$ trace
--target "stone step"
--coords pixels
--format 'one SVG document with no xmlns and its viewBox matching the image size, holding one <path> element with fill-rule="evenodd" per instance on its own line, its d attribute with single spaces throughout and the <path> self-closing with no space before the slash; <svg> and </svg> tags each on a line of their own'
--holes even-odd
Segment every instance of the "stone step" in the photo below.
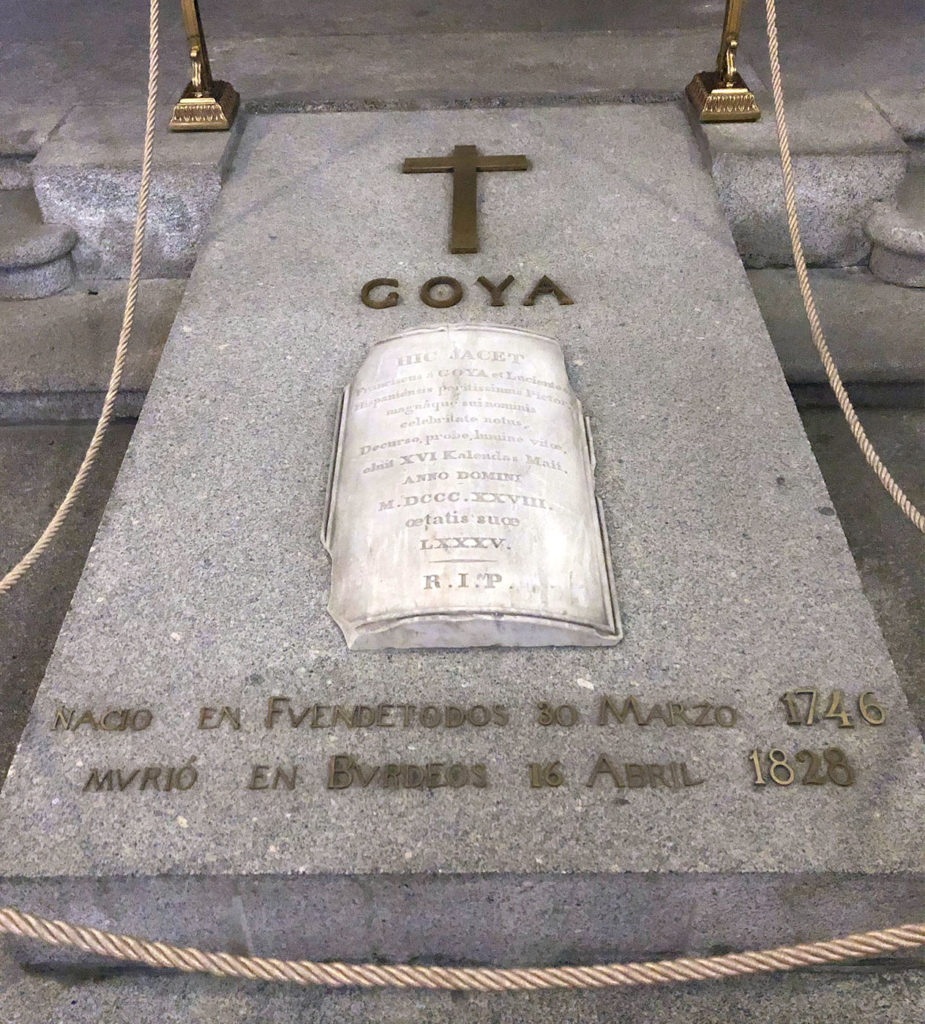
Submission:
<svg viewBox="0 0 925 1024">
<path fill-rule="evenodd" d="M 18 156 L 5 156 L 0 156 L 0 190 L 15 190 L 31 188 L 32 180 L 29 160 Z"/>
<path fill-rule="evenodd" d="M 237 133 L 248 113 L 432 107 L 539 106 L 578 103 L 680 101 L 688 70 L 710 63 L 697 54 L 712 50 L 712 33 L 699 30 L 672 34 L 571 33 L 555 42 L 528 34 L 516 42 L 524 58 L 513 63 L 502 58 L 511 44 L 507 34 L 413 39 L 339 37 L 327 43 L 323 66 L 332 73 L 319 76 L 313 41 L 272 38 L 217 44 L 216 49 L 242 95 L 242 115 L 231 133 L 159 133 L 143 275 L 187 276 L 235 151 Z M 865 264 L 872 248 L 863 226 L 877 203 L 891 202 L 904 175 L 908 152 L 901 120 L 897 129 L 879 106 L 860 90 L 789 96 L 787 100 L 800 213 L 808 262 L 819 267 Z M 142 137 L 141 101 L 117 103 L 76 104 L 48 137 L 29 167 L 45 219 L 74 224 L 81 236 L 73 256 L 80 274 L 117 279 L 128 275 Z M 723 208 L 746 267 L 769 267 L 793 264 L 783 205 L 772 101 L 756 73 L 745 65 L 742 71 L 755 89 L 764 117 L 754 124 L 698 125 Z M 338 72 L 337 59 L 351 67 L 363 59 L 364 74 Z M 458 72 L 448 87 L 445 72 L 448 61 Z"/>
<path fill-rule="evenodd" d="M 80 104 L 74 107 L 30 164 L 36 194 L 44 219 L 73 224 L 80 236 L 72 255 L 79 275 L 88 278 L 126 279 L 130 273 L 144 131 L 143 108 L 122 103 Z M 142 277 L 188 277 L 195 261 L 198 246 L 217 200 L 244 120 L 242 116 L 229 132 L 171 133 L 165 128 L 170 104 L 159 116 L 156 144 L 157 156 L 152 173 Z"/>
<path fill-rule="evenodd" d="M 111 373 L 127 289 L 127 281 L 90 281 L 39 300 L 0 303 L 0 423 L 17 423 L 41 420 L 91 419 L 98 416 Z M 116 409 L 117 416 L 138 416 L 187 282 L 181 279 L 149 279 L 141 281 L 131 342 Z"/>
<path fill-rule="evenodd" d="M 866 226 L 866 232 L 872 243 L 870 262 L 872 272 L 885 281 L 911 288 L 925 288 L 925 147 L 919 146 L 912 150 L 906 176 L 898 190 L 895 204 L 879 204 Z"/>
<path fill-rule="evenodd" d="M 29 188 L 0 189 L 0 299 L 33 299 L 57 293 L 70 285 L 74 279 L 74 268 L 70 254 L 77 241 L 77 234 L 72 228 L 61 225 L 43 223 L 34 192 Z"/>
<path fill-rule="evenodd" d="M 876 202 L 892 200 L 904 175 L 909 151 L 903 139 L 866 95 L 860 92 L 794 93 L 787 96 L 787 114 L 796 186 L 796 196 L 806 260 L 810 266 L 850 266 L 867 262 L 871 246 L 863 227 Z M 756 84 L 755 94 L 764 116 L 756 123 L 699 125 L 720 201 L 745 267 L 757 268 L 794 265 L 784 206 L 778 145 L 771 96 Z"/>
<path fill-rule="evenodd" d="M 921 404 L 925 369 L 923 326 L 925 322 L 925 291 L 885 284 L 864 267 L 846 268 L 819 268 L 810 271 L 810 280 L 824 332 L 840 372 L 856 400 L 863 400 L 865 404 L 897 404 L 896 400 L 917 392 Z M 823 366 L 813 345 L 794 269 L 790 268 L 749 269 L 748 277 L 790 387 L 804 389 L 827 384 Z"/>
</svg>

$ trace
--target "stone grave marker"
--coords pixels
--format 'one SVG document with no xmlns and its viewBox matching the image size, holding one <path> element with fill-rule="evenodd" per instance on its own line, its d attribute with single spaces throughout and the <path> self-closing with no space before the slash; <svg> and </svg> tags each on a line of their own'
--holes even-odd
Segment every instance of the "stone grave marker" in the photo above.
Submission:
<svg viewBox="0 0 925 1024">
<path fill-rule="evenodd" d="M 605 521 L 594 493 L 594 460 L 590 429 L 568 382 L 560 347 L 556 341 L 509 328 L 449 325 L 408 332 L 376 344 L 343 399 L 323 539 L 335 562 L 329 609 L 353 649 L 498 646 L 605 645 L 620 641 Z"/>
<path fill-rule="evenodd" d="M 922 748 L 682 108 L 666 105 L 440 112 L 279 115 L 251 119 L 0 800 L 0 902 L 123 932 L 275 956 L 496 964 L 559 963 L 770 945 L 893 924 L 922 915 Z M 471 324 L 555 339 L 559 394 L 574 393 L 569 425 L 549 417 L 548 437 L 571 430 L 562 465 L 585 476 L 580 513 L 529 540 L 539 579 L 559 577 L 565 542 L 577 589 L 544 599 L 523 591 L 514 611 L 556 615 L 592 579 L 599 603 L 578 620 L 609 643 L 557 647 L 539 632 L 528 646 L 411 647 L 410 632 L 394 649 L 350 650 L 327 605 L 350 629 L 390 608 L 359 605 L 387 587 L 406 614 L 427 582 L 400 539 L 498 534 L 425 532 L 433 524 L 368 526 L 363 468 L 348 446 L 383 443 L 395 434 L 348 414 L 334 504 L 333 567 L 321 540 L 341 392 L 383 352 L 425 325 L 451 336 Z M 456 152 L 526 156 L 524 173 L 474 172 L 467 217 L 477 216 L 477 253 L 447 251 L 454 172 L 403 175 L 404 160 Z M 608 602 L 589 466 L 606 515 L 623 640 Z M 573 500 L 547 467 L 534 477 L 556 502 Z M 578 402 L 593 427 L 594 457 L 580 448 Z M 448 429 L 437 408 L 414 410 L 437 432 Z M 466 611 L 504 615 L 487 597 Z M 31 961 L 55 954 L 26 945 L 16 952 Z M 445 471 L 484 470 L 480 459 Z M 434 498 L 431 515 L 453 510 Z"/>
</svg>

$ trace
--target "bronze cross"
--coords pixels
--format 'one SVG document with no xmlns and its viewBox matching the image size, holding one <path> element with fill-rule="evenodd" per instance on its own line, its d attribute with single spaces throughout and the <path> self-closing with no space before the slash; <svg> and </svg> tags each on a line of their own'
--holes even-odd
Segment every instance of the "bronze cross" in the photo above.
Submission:
<svg viewBox="0 0 925 1024">
<path fill-rule="evenodd" d="M 477 171 L 508 171 L 528 169 L 529 164 L 525 155 L 482 156 L 474 145 L 456 145 L 450 157 L 434 158 L 406 158 L 403 165 L 403 173 L 427 173 L 448 171 L 453 173 L 453 196 L 450 253 L 474 253 L 479 251 L 477 220 Z"/>
</svg>

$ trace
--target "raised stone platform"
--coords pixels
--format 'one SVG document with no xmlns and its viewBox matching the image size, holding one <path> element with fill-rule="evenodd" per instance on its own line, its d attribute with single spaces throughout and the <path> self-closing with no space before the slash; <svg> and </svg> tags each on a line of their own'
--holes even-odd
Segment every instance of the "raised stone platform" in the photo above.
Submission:
<svg viewBox="0 0 925 1024">
<path fill-rule="evenodd" d="M 922 914 L 921 747 L 682 109 L 639 107 L 259 117 L 249 124 L 96 542 L 0 801 L 0 901 L 127 932 L 283 956 L 548 963 L 797 941 L 916 918 Z M 349 652 L 326 608 L 331 568 L 319 537 L 339 393 L 374 342 L 415 325 L 476 320 L 521 327 L 560 339 L 574 390 L 593 423 L 598 491 L 606 507 L 625 637 L 619 648 Z M 530 172 L 480 175 L 480 255 L 447 256 L 450 176 L 402 177 L 403 157 L 441 154 L 470 141 L 487 153 L 527 153 Z M 439 274 L 457 277 L 467 293 L 457 306 L 435 310 L 418 301 L 420 285 Z M 819 690 L 815 725 L 788 725 L 785 692 Z M 359 302 L 364 281 L 398 279 L 398 304 L 374 310 Z M 488 785 L 439 786 L 453 765 L 481 766 Z M 521 303 L 545 274 L 575 301 Z M 478 279 L 510 276 L 505 306 L 491 306 Z M 772 781 L 772 748 L 796 771 L 792 786 Z M 108 709 L 147 709 L 123 732 Z M 404 765 L 399 786 L 380 785 L 385 765 Z M 404 787 L 418 766 L 434 784 Z M 798 695 L 794 718 L 806 720 L 809 699 Z"/>
<path fill-rule="evenodd" d="M 0 300 L 33 299 L 44 297 L 59 292 L 71 284 L 74 278 L 74 268 L 71 253 L 77 241 L 76 232 L 65 224 L 43 223 L 34 192 L 29 188 L 0 189 Z"/>
<path fill-rule="evenodd" d="M 94 278 L 125 278 L 129 277 L 145 120 L 139 116 L 139 107 L 121 100 L 104 104 L 77 104 L 51 135 L 29 167 L 44 219 L 73 225 L 79 237 L 73 255 L 79 275 Z M 196 250 L 218 197 L 241 127 L 237 123 L 230 132 L 214 132 L 196 136 L 160 131 L 154 159 L 142 275 L 146 277 L 187 277 L 196 259 Z M 158 124 L 164 126 L 167 114 L 160 114 Z"/>
<path fill-rule="evenodd" d="M 124 281 L 85 281 L 58 295 L 31 301 L 0 303 L 0 423 L 46 422 L 50 420 L 95 419 L 102 408 L 122 321 L 128 284 Z M 146 279 L 140 283 L 131 341 L 116 406 L 116 416 L 138 416 L 187 282 L 181 279 Z"/>
<path fill-rule="evenodd" d="M 795 92 L 786 94 L 798 207 L 806 259 L 810 266 L 848 266 L 865 262 L 871 247 L 863 227 L 877 201 L 891 199 L 904 174 L 908 153 L 907 146 L 871 101 L 860 93 Z M 753 124 L 722 124 L 701 126 L 718 194 L 743 261 L 750 268 L 794 265 L 783 199 L 779 152 L 771 94 L 759 88 L 755 94 L 764 117 Z"/>
</svg>

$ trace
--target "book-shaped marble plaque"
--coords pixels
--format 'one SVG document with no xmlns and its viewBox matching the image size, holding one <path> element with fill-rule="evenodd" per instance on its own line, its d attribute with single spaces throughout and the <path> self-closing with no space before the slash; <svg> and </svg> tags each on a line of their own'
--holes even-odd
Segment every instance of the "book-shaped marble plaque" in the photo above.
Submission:
<svg viewBox="0 0 925 1024">
<path fill-rule="evenodd" d="M 411 330 L 376 344 L 344 393 L 333 460 L 323 541 L 333 560 L 329 610 L 352 649 L 497 646 L 612 645 L 622 639 L 603 512 L 594 490 L 594 454 L 587 421 L 568 381 L 562 350 L 555 340 L 520 330 L 490 326 L 451 325 Z"/>
</svg>

